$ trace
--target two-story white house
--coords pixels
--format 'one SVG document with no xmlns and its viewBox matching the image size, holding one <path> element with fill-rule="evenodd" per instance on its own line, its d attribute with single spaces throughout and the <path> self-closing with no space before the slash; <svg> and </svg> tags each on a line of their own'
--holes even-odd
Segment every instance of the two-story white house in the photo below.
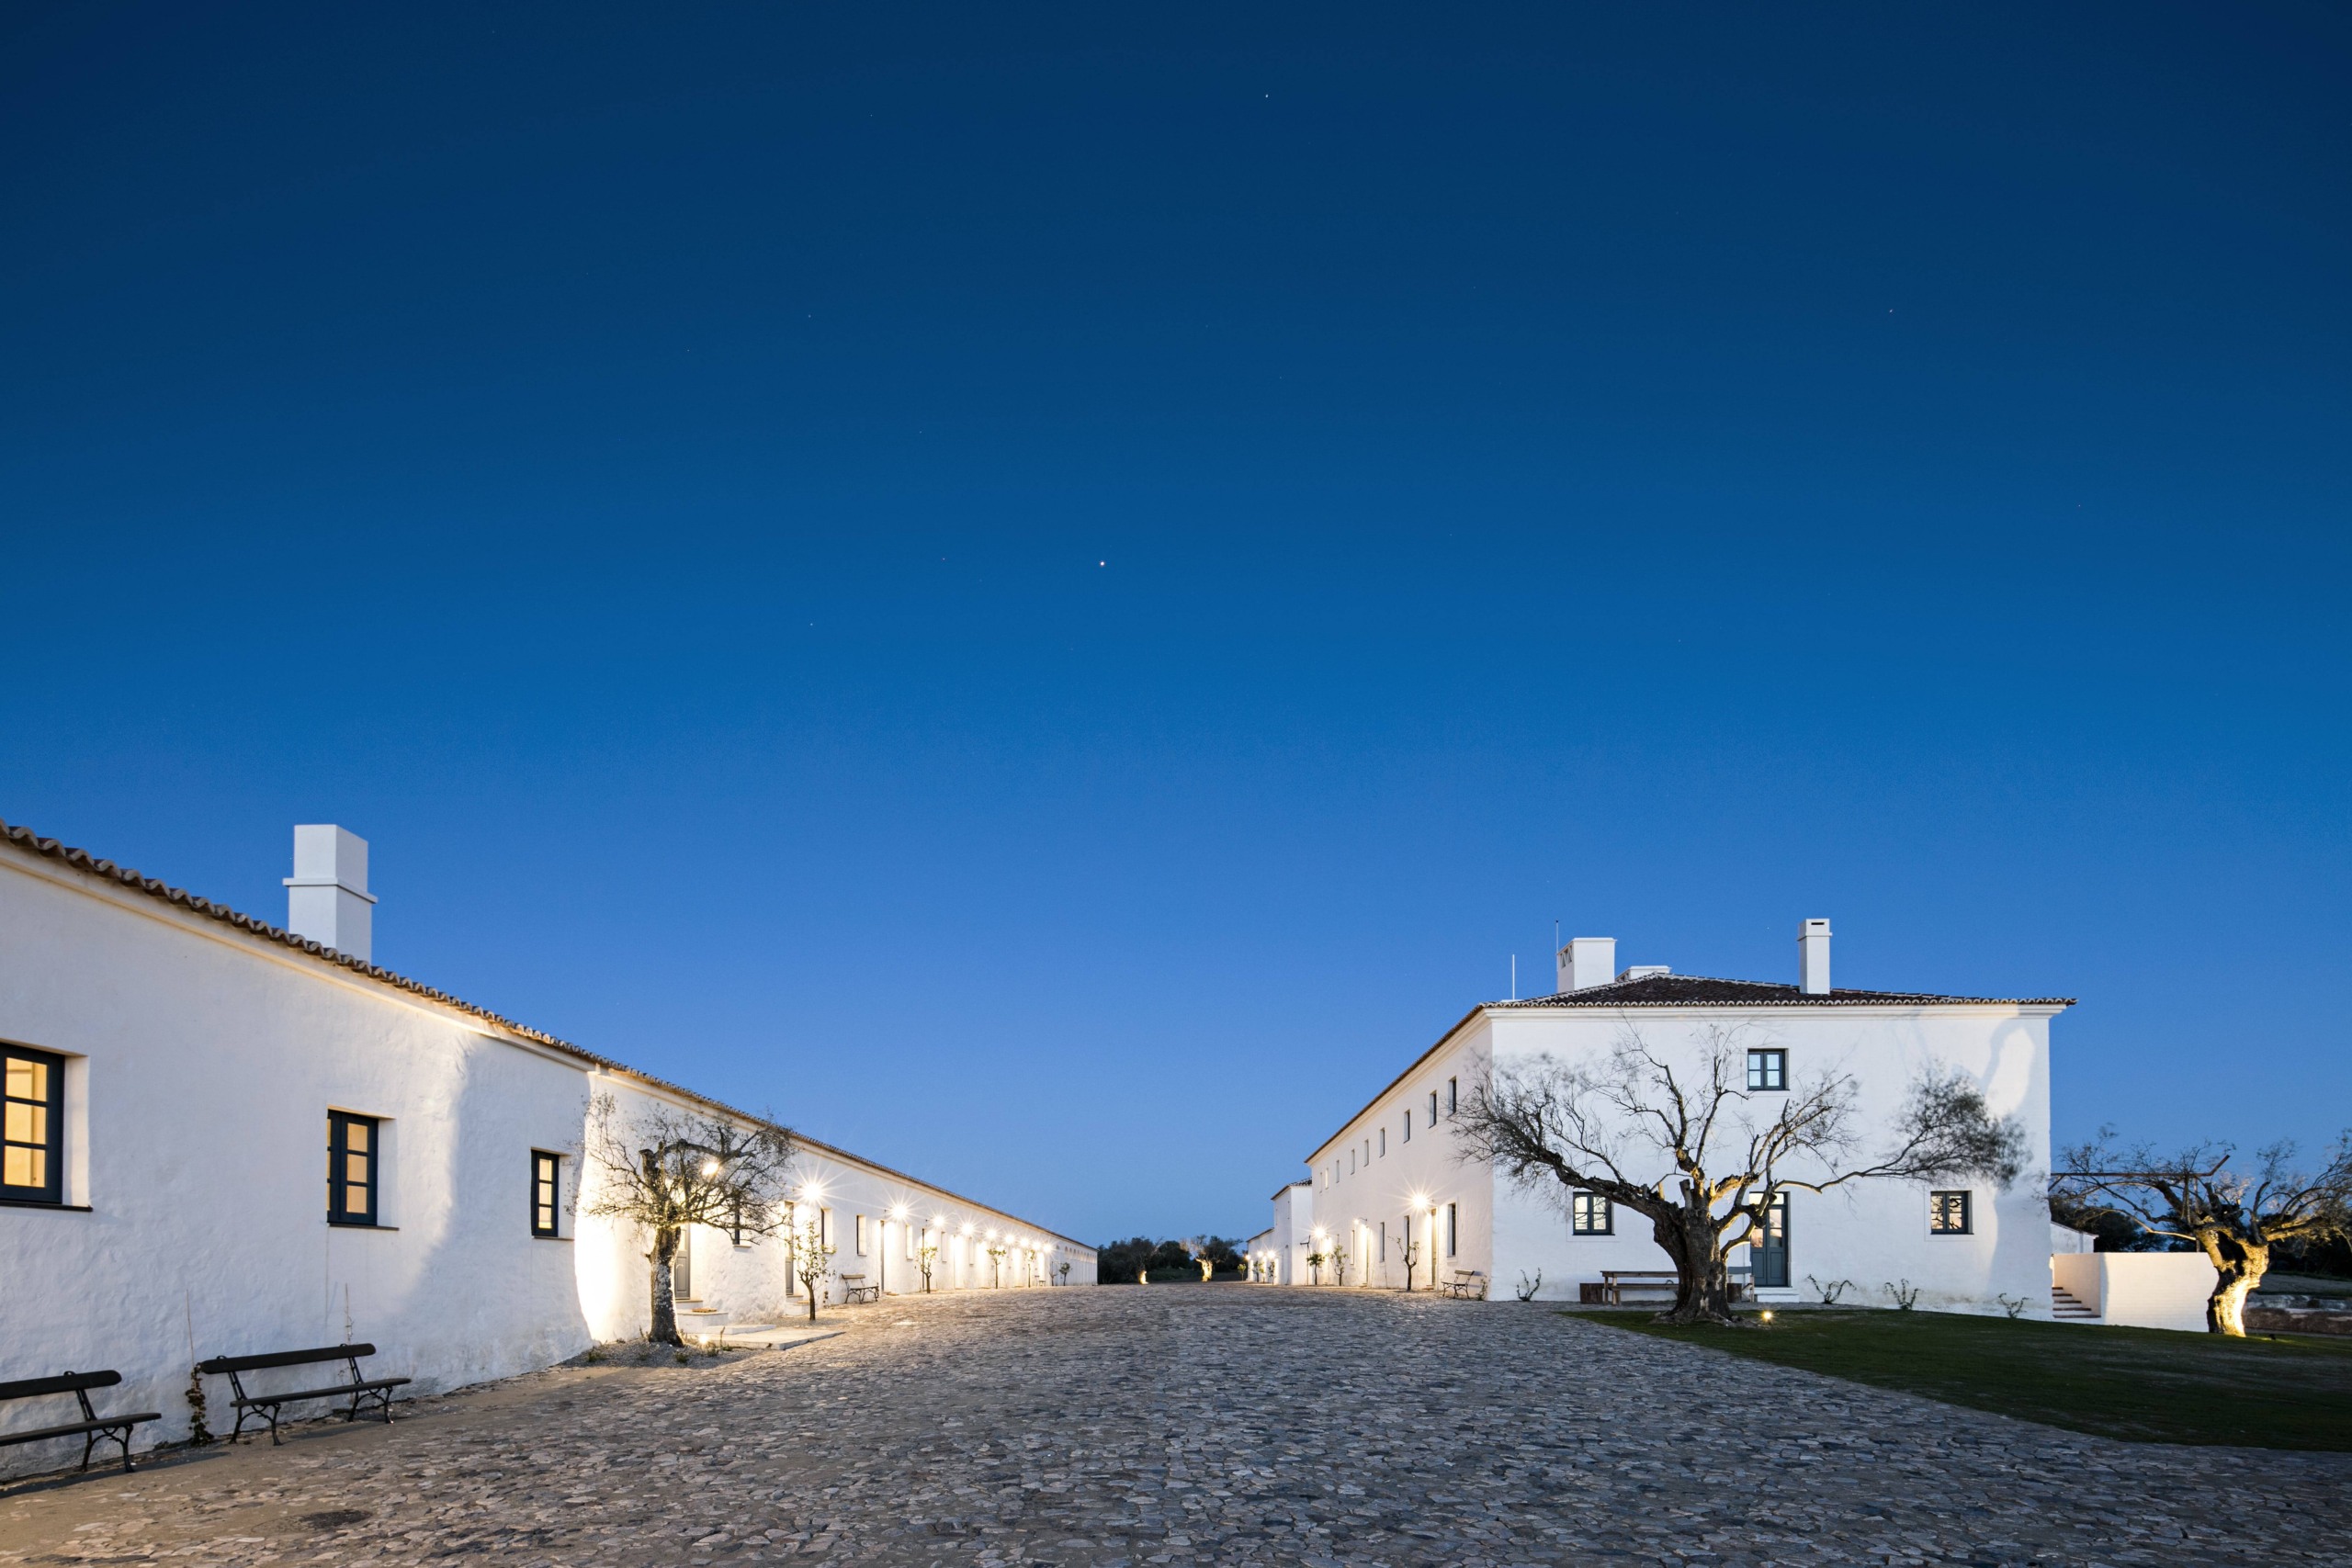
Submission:
<svg viewBox="0 0 2352 1568">
<path fill-rule="evenodd" d="M 529 1371 L 646 1329 L 651 1312 L 646 1235 L 593 1214 L 599 1168 L 589 1156 L 600 1104 L 624 1125 L 652 1106 L 751 1126 L 752 1115 L 374 965 L 366 842 L 332 825 L 298 828 L 285 930 L 13 827 L 0 833 L 0 1382 L 99 1368 L 123 1372 L 122 1406 L 166 1413 L 139 1433 L 144 1444 L 187 1435 L 189 1370 L 197 1359 L 366 1340 L 379 1347 L 373 1375 L 408 1375 L 424 1393 Z M 895 1295 L 922 1289 L 925 1261 L 939 1291 L 1092 1283 L 1094 1250 L 1028 1220 L 797 1133 L 792 1196 L 797 1218 L 820 1225 L 836 1274 Z M 779 1244 L 698 1226 L 686 1236 L 673 1292 L 698 1324 L 789 1323 L 807 1304 Z M 72 1444 L 0 1449 L 16 1473 L 72 1460 Z M 46 1425 L 56 1418 L 28 1401 L 0 1411 L 0 1431 Z"/>
<path fill-rule="evenodd" d="M 1453 1134 L 1455 1110 L 1492 1068 L 1549 1057 L 1568 1064 L 1600 1062 L 1630 1033 L 1667 1055 L 1728 1039 L 1736 1045 L 1754 1114 L 1769 1121 L 1776 1097 L 1823 1074 L 1851 1079 L 1857 1134 L 1865 1145 L 1892 1130 L 1920 1075 L 1962 1074 L 2024 1135 L 2028 1176 L 2005 1190 L 1983 1179 L 1933 1183 L 1877 1179 L 1786 1197 L 1772 1235 L 1734 1259 L 1762 1300 L 1800 1300 L 1814 1281 L 1847 1281 L 1846 1302 L 1885 1304 L 1895 1289 L 1917 1289 L 1919 1307 L 1993 1314 L 2021 1299 L 2025 1315 L 2049 1315 L 2051 1224 L 2034 1177 L 2050 1168 L 2049 1022 L 2072 998 L 1994 998 L 1831 987 L 1828 920 L 1804 921 L 1796 984 L 1679 976 L 1662 964 L 1617 969 L 1613 939 L 1578 938 L 1561 948 L 1555 995 L 1476 1006 L 1308 1154 L 1308 1192 L 1276 1204 L 1276 1227 L 1305 1203 L 1319 1251 L 1345 1261 L 1321 1270 L 1324 1283 L 1397 1289 L 1429 1286 L 1463 1269 L 1485 1275 L 1494 1294 L 1532 1290 L 1536 1299 L 1574 1300 L 1608 1272 L 1670 1269 L 1645 1220 L 1590 1194 L 1514 1187 L 1487 1163 L 1465 1159 Z M 1304 1269 L 1284 1269 L 1283 1282 L 1306 1282 Z"/>
</svg>

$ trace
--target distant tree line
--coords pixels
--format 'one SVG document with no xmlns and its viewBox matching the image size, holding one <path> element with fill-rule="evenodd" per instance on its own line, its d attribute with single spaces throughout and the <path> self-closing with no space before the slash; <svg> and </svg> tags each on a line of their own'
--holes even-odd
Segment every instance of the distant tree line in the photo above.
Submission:
<svg viewBox="0 0 2352 1568">
<path fill-rule="evenodd" d="M 1097 1249 L 1097 1282 L 1101 1284 L 1136 1284 L 1142 1276 L 1154 1283 L 1198 1282 L 1202 1280 L 1201 1261 L 1207 1260 L 1216 1277 L 1238 1278 L 1244 1272 L 1244 1261 L 1237 1242 L 1211 1235 L 1204 1237 L 1158 1240 L 1145 1236 L 1112 1242 Z"/>
</svg>

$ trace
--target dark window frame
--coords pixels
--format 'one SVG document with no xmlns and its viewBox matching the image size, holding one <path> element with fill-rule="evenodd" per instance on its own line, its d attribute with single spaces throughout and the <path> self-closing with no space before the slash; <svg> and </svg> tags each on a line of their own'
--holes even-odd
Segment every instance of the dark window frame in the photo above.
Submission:
<svg viewBox="0 0 2352 1568">
<path fill-rule="evenodd" d="M 330 1110 L 329 1116 L 328 1224 L 356 1228 L 378 1228 L 380 1211 L 381 1118 Z M 365 1160 L 367 1205 L 363 1212 L 352 1210 L 344 1201 L 351 1184 L 347 1176 L 353 1153 L 349 1146 L 349 1129 L 356 1124 L 368 1128 L 367 1147 L 357 1156 Z"/>
<path fill-rule="evenodd" d="M 1747 1054 L 1747 1079 L 1748 1092 L 1788 1092 L 1787 1051 L 1783 1048 L 1749 1049 Z"/>
<path fill-rule="evenodd" d="M 63 1207 L 64 1143 L 63 1093 L 66 1058 L 53 1053 L 12 1044 L 6 1046 L 4 1055 L 40 1066 L 46 1073 L 47 1094 L 42 1100 L 5 1094 L 5 1080 L 0 1080 L 0 1093 L 7 1105 L 38 1106 L 43 1114 L 42 1137 L 39 1140 L 6 1139 L 7 1146 L 41 1150 L 45 1180 L 38 1185 L 0 1185 L 0 1197 L 10 1202 Z"/>
<path fill-rule="evenodd" d="M 1939 1190 L 1929 1193 L 1929 1232 L 1931 1235 L 1973 1235 L 1973 1192 L 1969 1190 Z M 1955 1226 L 1946 1223 L 1950 1213 L 1946 1202 L 1951 1200 L 1957 1200 L 1959 1224 Z"/>
<path fill-rule="evenodd" d="M 1446 1216 L 1445 1254 L 1449 1258 L 1458 1256 L 1459 1225 L 1458 1202 L 1448 1202 L 1445 1209 Z"/>
<path fill-rule="evenodd" d="M 1449 1116 L 1458 1113 L 1458 1078 L 1449 1076 L 1446 1091 L 1446 1110 Z"/>
<path fill-rule="evenodd" d="M 1580 1190 L 1571 1194 L 1571 1231 L 1574 1235 L 1613 1235 L 1613 1202 L 1603 1194 Z M 1591 1218 L 1597 1207 L 1599 1222 L 1596 1225 Z"/>
<path fill-rule="evenodd" d="M 531 1155 L 531 1184 L 530 1233 L 536 1239 L 560 1239 L 561 1155 L 535 1148 Z"/>
</svg>

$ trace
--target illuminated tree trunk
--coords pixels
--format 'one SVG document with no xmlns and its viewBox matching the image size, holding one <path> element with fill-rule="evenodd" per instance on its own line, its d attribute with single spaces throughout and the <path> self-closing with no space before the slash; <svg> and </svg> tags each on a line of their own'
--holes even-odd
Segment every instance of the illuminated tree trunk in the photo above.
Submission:
<svg viewBox="0 0 2352 1568">
<path fill-rule="evenodd" d="M 2245 1299 L 2267 1271 L 2268 1246 L 2254 1245 L 2224 1235 L 2206 1236 L 2204 1249 L 2217 1270 L 2217 1282 L 2207 1305 L 2208 1332 L 2236 1337 L 2245 1337 L 2243 1314 Z"/>
<path fill-rule="evenodd" d="M 1659 1320 L 1670 1324 L 1711 1323 L 1733 1325 L 1736 1321 L 1732 1314 L 1727 1260 L 1718 1245 L 1721 1224 L 1705 1205 L 1695 1209 L 1688 1207 L 1653 1219 L 1654 1236 L 1673 1260 L 1678 1273 L 1677 1303 Z"/>
<path fill-rule="evenodd" d="M 657 1231 L 651 1258 L 651 1325 L 649 1336 L 653 1342 L 682 1347 L 683 1340 L 675 1319 L 673 1267 L 681 1234 L 673 1227 Z"/>
</svg>

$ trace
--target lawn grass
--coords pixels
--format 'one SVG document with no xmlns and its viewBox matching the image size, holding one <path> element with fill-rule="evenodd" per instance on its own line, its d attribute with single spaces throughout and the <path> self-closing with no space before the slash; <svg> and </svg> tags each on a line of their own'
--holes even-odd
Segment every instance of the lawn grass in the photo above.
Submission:
<svg viewBox="0 0 2352 1568">
<path fill-rule="evenodd" d="M 2352 1341 L 2301 1337 L 2226 1338 L 2156 1330 L 2067 1325 L 1923 1312 L 1803 1310 L 1779 1312 L 1770 1325 L 1740 1328 L 1662 1326 L 1645 1312 L 1571 1313 L 1567 1316 L 2071 1429 L 2131 1440 L 2352 1451 Z"/>
</svg>

